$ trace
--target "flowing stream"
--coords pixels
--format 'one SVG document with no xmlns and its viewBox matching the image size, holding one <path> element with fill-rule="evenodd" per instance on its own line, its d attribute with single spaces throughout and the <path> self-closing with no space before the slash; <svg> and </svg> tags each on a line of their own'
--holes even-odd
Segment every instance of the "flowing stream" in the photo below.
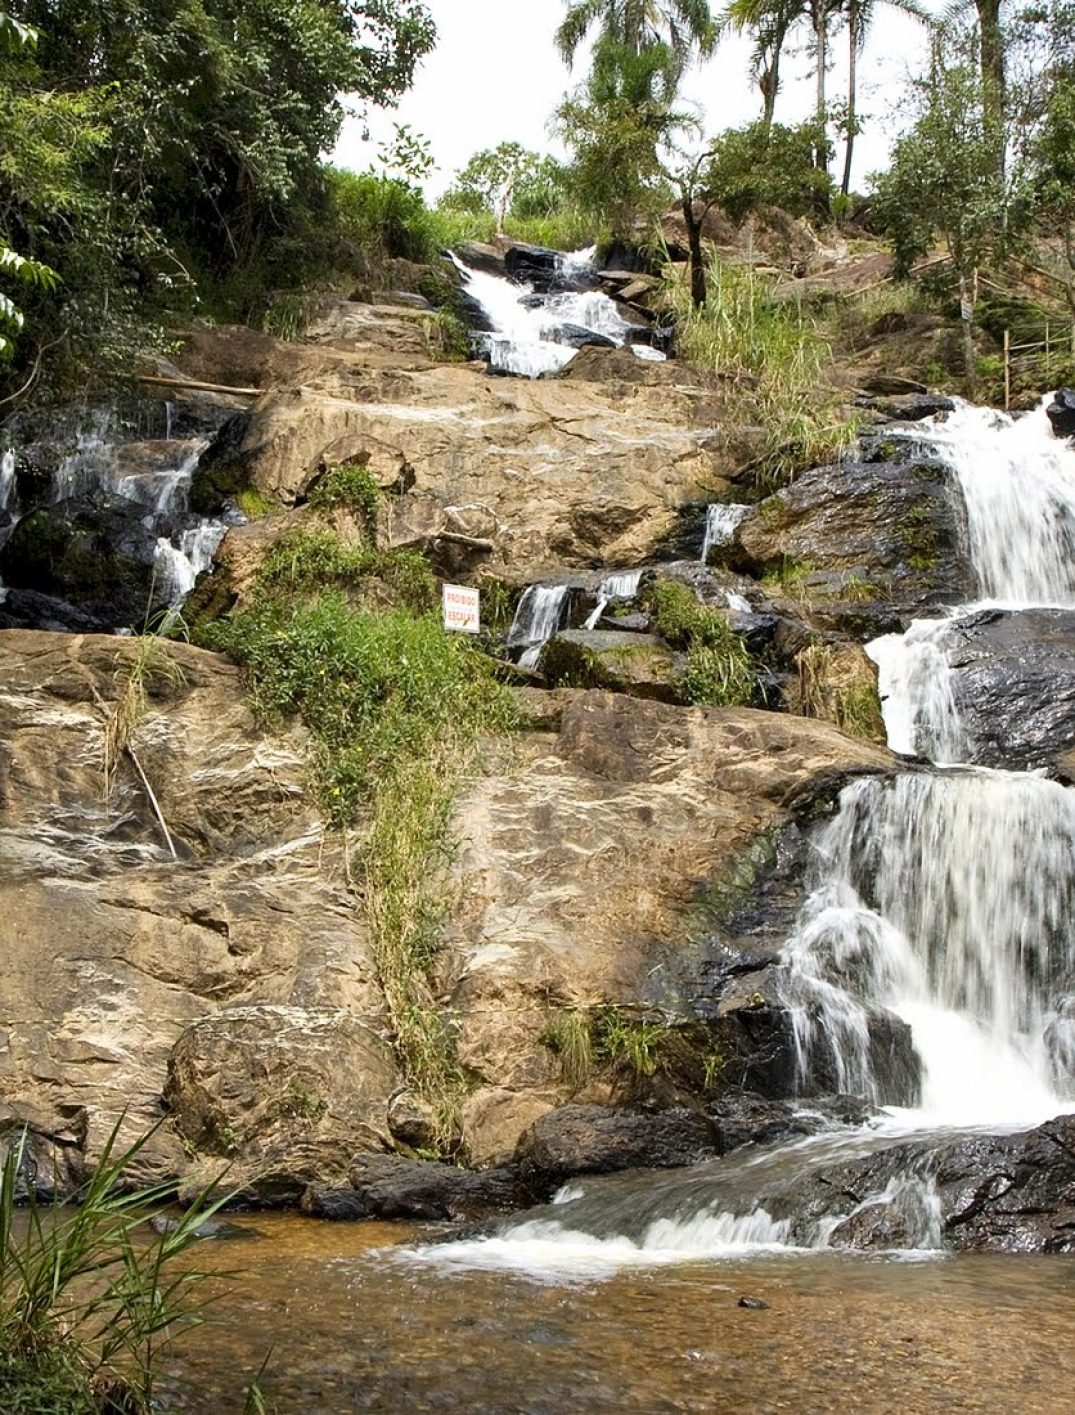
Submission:
<svg viewBox="0 0 1075 1415">
<path fill-rule="evenodd" d="M 638 340 L 642 331 L 625 317 L 616 302 L 599 290 L 537 294 L 532 286 L 471 268 L 453 254 L 451 258 L 464 279 L 466 292 L 479 303 L 492 330 L 477 337 L 493 370 L 533 378 L 559 371 L 573 358 L 581 344 L 592 342 L 629 347 L 638 358 L 663 361 L 663 353 Z M 593 248 L 560 257 L 560 269 L 579 283 L 596 277 Z"/>
<path fill-rule="evenodd" d="M 442 1270 L 499 1267 L 549 1273 L 616 1271 L 620 1266 L 827 1248 L 863 1203 L 804 1219 L 793 1198 L 811 1169 L 893 1145 L 910 1135 L 926 1140 L 985 1128 L 994 1133 L 1028 1128 L 1075 1107 L 1075 1030 L 1068 991 L 1075 987 L 1075 795 L 1041 774 L 968 767 L 965 739 L 944 659 L 945 619 L 922 621 L 869 647 L 879 665 L 890 745 L 933 757 L 938 766 L 857 780 L 842 791 L 836 816 L 813 832 L 806 902 L 782 956 L 780 989 L 792 1016 L 800 1093 L 847 1092 L 886 1108 L 873 1128 L 848 1134 L 823 1133 L 775 1150 L 748 1153 L 666 1176 L 587 1179 L 562 1194 L 560 1203 L 509 1222 L 494 1236 L 416 1249 L 411 1260 Z M 946 424 L 912 434 L 950 467 L 966 505 L 967 551 L 983 597 L 1010 607 L 1075 603 L 1075 452 L 1053 436 L 1042 411 L 1018 421 L 962 404 Z M 897 1211 L 905 1250 L 935 1253 L 943 1247 L 933 1172 L 925 1161 L 894 1175 L 864 1203 Z M 706 537 L 726 534 L 736 508 L 718 508 Z"/>
</svg>

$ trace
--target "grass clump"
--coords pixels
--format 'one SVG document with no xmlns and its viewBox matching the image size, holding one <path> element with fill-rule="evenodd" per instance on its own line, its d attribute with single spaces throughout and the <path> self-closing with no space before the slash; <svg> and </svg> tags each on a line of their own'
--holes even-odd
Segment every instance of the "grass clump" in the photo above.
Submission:
<svg viewBox="0 0 1075 1415">
<path fill-rule="evenodd" d="M 471 355 L 470 335 L 466 324 L 454 310 L 446 306 L 440 309 L 425 321 L 424 326 L 427 347 L 432 358 L 445 362 L 462 362 L 467 360 Z"/>
<path fill-rule="evenodd" d="M 121 1151 L 114 1130 L 92 1178 L 61 1209 L 43 1206 L 30 1185 L 25 1206 L 15 1207 L 28 1166 L 27 1137 L 11 1138 L 0 1174 L 0 1409 L 32 1415 L 69 1415 L 106 1410 L 138 1415 L 151 1409 L 156 1361 L 178 1328 L 199 1322 L 208 1299 L 197 1290 L 210 1274 L 186 1267 L 173 1272 L 171 1262 L 198 1240 L 197 1229 L 232 1196 L 201 1197 L 161 1233 L 147 1236 L 145 1225 L 170 1197 L 170 1186 L 162 1185 L 135 1193 L 126 1192 L 124 1174 L 150 1136 Z"/>
<path fill-rule="evenodd" d="M 266 496 L 255 487 L 246 487 L 237 492 L 235 499 L 236 506 L 247 521 L 257 521 L 284 510 L 281 503 L 270 497 Z"/>
<path fill-rule="evenodd" d="M 561 1079 L 573 1094 L 581 1090 L 590 1077 L 594 1062 L 594 1052 L 591 1017 L 587 1011 L 564 1009 L 554 1014 L 538 1039 L 560 1060 Z"/>
<path fill-rule="evenodd" d="M 446 633 L 436 616 L 395 611 L 374 613 L 352 607 L 341 592 L 324 591 L 311 601 L 287 602 L 271 596 L 216 628 L 216 641 L 244 664 L 256 713 L 267 722 L 298 714 L 314 735 L 316 787 L 330 821 L 343 829 L 361 819 L 368 830 L 361 856 L 360 891 L 373 955 L 383 987 L 400 1061 L 408 1080 L 432 1106 L 439 1120 L 441 1147 L 451 1146 L 454 1107 L 464 1086 L 448 1032 L 428 985 L 446 905 L 438 870 L 451 855 L 450 820 L 457 784 L 471 762 L 479 736 L 515 726 L 516 711 L 509 691 L 494 679 L 492 663 L 459 636 Z"/>
<path fill-rule="evenodd" d="M 359 513 L 371 529 L 375 523 L 382 491 L 365 462 L 330 465 L 310 490 L 308 501 L 315 509 L 332 509 L 342 506 Z"/>
<path fill-rule="evenodd" d="M 750 654 L 742 637 L 732 629 L 724 615 L 701 604 L 688 586 L 679 581 L 663 580 L 649 585 L 645 597 L 656 631 L 673 646 L 686 650 L 687 660 L 683 683 L 684 695 L 689 703 L 706 706 L 732 706 L 749 704 L 757 693 L 757 680 Z"/>
<path fill-rule="evenodd" d="M 741 415 L 763 427 L 766 441 L 753 470 L 756 488 L 764 493 L 791 482 L 800 470 L 834 459 L 854 444 L 858 425 L 845 414 L 838 391 L 831 382 L 832 352 L 815 319 L 796 302 L 775 299 L 773 283 L 750 268 L 726 265 L 713 256 L 707 272 L 709 295 L 702 308 L 694 308 L 685 282 L 677 276 L 667 282 L 667 297 L 676 317 L 678 351 L 685 359 L 725 376 L 729 398 L 744 405 Z"/>
<path fill-rule="evenodd" d="M 283 536 L 268 553 L 258 570 L 257 581 L 261 592 L 295 591 L 349 583 L 375 572 L 379 557 L 374 549 L 366 545 L 353 548 L 346 547 L 332 530 L 325 529 L 297 529 Z"/>
</svg>

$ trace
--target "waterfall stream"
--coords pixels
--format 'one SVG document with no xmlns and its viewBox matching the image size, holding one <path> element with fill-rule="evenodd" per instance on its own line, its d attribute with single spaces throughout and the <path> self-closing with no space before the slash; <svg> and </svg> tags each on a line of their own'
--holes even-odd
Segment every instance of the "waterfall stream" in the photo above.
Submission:
<svg viewBox="0 0 1075 1415">
<path fill-rule="evenodd" d="M 450 256 L 463 278 L 467 293 L 482 307 L 492 331 L 477 337 L 493 369 L 532 378 L 559 371 L 575 356 L 579 342 L 596 335 L 596 341 L 629 348 L 641 359 L 663 360 L 663 354 L 645 344 L 631 341 L 640 329 L 625 318 L 616 302 L 599 290 L 538 295 L 532 286 L 468 267 L 455 254 Z M 560 256 L 560 270 L 578 280 L 596 276 L 593 265 L 594 249 Z"/>
<path fill-rule="evenodd" d="M 889 744 L 897 752 L 928 757 L 931 767 L 860 779 L 842 789 L 836 814 L 811 834 L 807 897 L 778 968 L 782 998 L 790 1012 L 800 1087 L 806 1097 L 819 1067 L 827 1090 L 859 1095 L 885 1108 L 867 1131 L 818 1136 L 669 1173 L 588 1178 L 490 1238 L 416 1249 L 409 1260 L 451 1268 L 512 1267 L 543 1274 L 606 1275 L 624 1266 L 838 1245 L 845 1226 L 880 1212 L 893 1247 L 930 1253 L 944 1248 L 935 1154 L 943 1135 L 1018 1132 L 1075 1107 L 1075 793 L 1042 774 L 971 767 L 944 646 L 950 623 L 980 605 L 964 605 L 867 646 L 877 663 Z M 966 507 L 967 552 L 982 596 L 1009 609 L 1075 604 L 1075 451 L 1050 431 L 1043 406 L 1019 420 L 960 404 L 945 424 L 906 433 L 949 467 Z M 804 1183 L 824 1165 L 891 1150 L 897 1167 L 866 1196 L 804 1201 Z M 734 528 L 734 508 L 711 507 L 704 550 Z M 897 1147 L 915 1136 L 914 1152 Z"/>
</svg>

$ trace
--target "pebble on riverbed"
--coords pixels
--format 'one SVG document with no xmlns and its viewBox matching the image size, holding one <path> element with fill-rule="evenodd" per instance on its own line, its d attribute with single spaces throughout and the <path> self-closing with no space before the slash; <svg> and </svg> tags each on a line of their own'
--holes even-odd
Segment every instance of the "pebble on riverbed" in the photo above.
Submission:
<svg viewBox="0 0 1075 1415">
<path fill-rule="evenodd" d="M 753 1310 L 761 1310 L 769 1308 L 769 1303 L 762 1299 L 751 1296 L 741 1296 L 738 1301 L 738 1307 Z"/>
</svg>

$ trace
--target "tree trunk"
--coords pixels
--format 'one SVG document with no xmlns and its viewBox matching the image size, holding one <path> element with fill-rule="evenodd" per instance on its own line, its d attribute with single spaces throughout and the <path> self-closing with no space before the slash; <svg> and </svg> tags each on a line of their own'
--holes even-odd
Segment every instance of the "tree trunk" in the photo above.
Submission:
<svg viewBox="0 0 1075 1415">
<path fill-rule="evenodd" d="M 703 218 L 698 218 L 695 211 L 692 189 L 684 194 L 682 201 L 682 209 L 688 236 L 690 281 L 692 302 L 695 308 L 700 308 L 706 303 L 707 291 L 701 236 Z"/>
<path fill-rule="evenodd" d="M 975 0 L 979 23 L 980 43 L 980 61 L 984 111 L 988 126 L 993 130 L 997 147 L 997 168 L 1003 178 L 1005 164 L 1004 127 L 1006 100 L 1006 73 L 1003 31 L 1000 16 L 1000 0 Z"/>
<path fill-rule="evenodd" d="M 857 3 L 851 3 L 848 13 L 849 45 L 849 66 L 846 145 L 841 191 L 846 197 L 849 193 L 851 178 L 855 131 L 857 95 L 857 67 L 858 29 L 859 21 Z"/>
<path fill-rule="evenodd" d="M 814 0 L 812 15 L 815 33 L 816 75 L 816 110 L 815 117 L 820 134 L 815 161 L 817 167 L 823 171 L 827 171 L 828 165 L 826 148 L 823 136 L 826 116 L 827 17 L 826 0 Z"/>
</svg>

